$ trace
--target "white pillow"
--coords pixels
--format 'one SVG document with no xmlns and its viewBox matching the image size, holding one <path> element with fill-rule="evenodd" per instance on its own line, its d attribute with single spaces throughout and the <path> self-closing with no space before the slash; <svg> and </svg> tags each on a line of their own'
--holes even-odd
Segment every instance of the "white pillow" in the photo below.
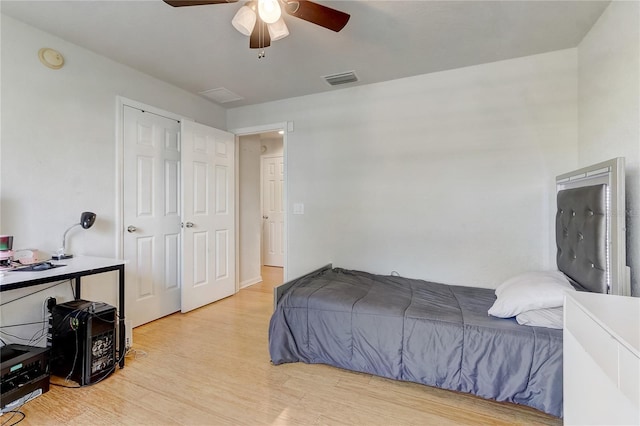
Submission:
<svg viewBox="0 0 640 426">
<path fill-rule="evenodd" d="M 522 325 L 543 327 L 557 329 L 563 329 L 563 307 L 556 307 L 554 308 L 540 309 L 528 311 L 517 315 L 516 318 L 517 322 Z"/>
<path fill-rule="evenodd" d="M 550 308 L 563 306 L 564 291 L 575 291 L 564 274 L 558 271 L 548 271 L 544 272 L 528 272 L 509 279 L 496 288 L 495 293 L 497 298 L 493 305 L 488 311 L 489 315 L 502 318 L 509 318 L 530 310 Z"/>
</svg>

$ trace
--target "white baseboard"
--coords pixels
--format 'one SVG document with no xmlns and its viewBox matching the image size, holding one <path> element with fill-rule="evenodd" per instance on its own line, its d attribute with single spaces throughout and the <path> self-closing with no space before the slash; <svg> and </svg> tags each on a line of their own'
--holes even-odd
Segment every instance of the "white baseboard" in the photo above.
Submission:
<svg viewBox="0 0 640 426">
<path fill-rule="evenodd" d="M 262 281 L 262 277 L 260 276 L 254 278 L 247 280 L 246 280 L 240 283 L 240 288 L 245 288 L 258 283 Z"/>
</svg>

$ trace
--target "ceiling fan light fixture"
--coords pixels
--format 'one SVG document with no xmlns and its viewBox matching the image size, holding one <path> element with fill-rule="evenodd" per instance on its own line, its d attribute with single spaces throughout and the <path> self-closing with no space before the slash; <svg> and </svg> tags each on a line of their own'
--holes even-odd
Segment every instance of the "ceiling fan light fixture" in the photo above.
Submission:
<svg viewBox="0 0 640 426">
<path fill-rule="evenodd" d="M 272 41 L 276 41 L 286 37 L 289 35 L 289 31 L 282 17 L 275 22 L 275 23 L 267 25 L 269 34 Z"/>
<path fill-rule="evenodd" d="M 278 0 L 258 0 L 258 12 L 260 17 L 265 23 L 269 24 L 273 24 L 278 21 L 281 17 L 281 9 Z"/>
<path fill-rule="evenodd" d="M 249 7 L 245 5 L 240 8 L 232 20 L 232 24 L 237 31 L 246 36 L 250 36 L 254 28 L 256 21 L 256 15 L 254 11 Z"/>
</svg>

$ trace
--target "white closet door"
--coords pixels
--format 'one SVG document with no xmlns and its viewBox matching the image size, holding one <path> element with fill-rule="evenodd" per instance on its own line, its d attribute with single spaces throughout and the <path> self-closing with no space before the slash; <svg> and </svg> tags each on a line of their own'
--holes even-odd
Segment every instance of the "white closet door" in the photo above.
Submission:
<svg viewBox="0 0 640 426">
<path fill-rule="evenodd" d="M 235 293 L 235 243 L 234 168 L 235 138 L 233 134 L 183 119 L 182 126 L 183 249 L 182 286 L 182 312 L 187 312 Z"/>
<path fill-rule="evenodd" d="M 180 126 L 177 121 L 131 107 L 124 106 L 124 126 L 123 215 L 124 223 L 123 238 L 124 258 L 128 260 L 126 267 L 126 316 L 134 327 L 178 311 L 180 307 L 180 230 L 181 213 L 180 190 Z"/>
</svg>

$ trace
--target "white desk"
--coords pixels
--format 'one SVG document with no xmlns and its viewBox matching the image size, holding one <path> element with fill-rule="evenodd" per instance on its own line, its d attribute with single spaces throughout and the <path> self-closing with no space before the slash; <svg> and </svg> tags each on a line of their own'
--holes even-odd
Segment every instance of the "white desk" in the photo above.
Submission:
<svg viewBox="0 0 640 426">
<path fill-rule="evenodd" d="M 91 275 L 115 271 L 119 274 L 118 296 L 119 300 L 119 319 L 118 323 L 119 331 L 118 351 L 120 368 L 124 368 L 125 332 L 125 277 L 124 268 L 127 261 L 117 259 L 83 256 L 79 256 L 74 258 L 57 261 L 51 261 L 52 264 L 65 265 L 60 267 L 39 271 L 0 271 L 4 274 L 0 278 L 0 292 L 44 284 L 64 280 L 75 280 L 75 299 L 81 299 L 81 277 Z"/>
</svg>

